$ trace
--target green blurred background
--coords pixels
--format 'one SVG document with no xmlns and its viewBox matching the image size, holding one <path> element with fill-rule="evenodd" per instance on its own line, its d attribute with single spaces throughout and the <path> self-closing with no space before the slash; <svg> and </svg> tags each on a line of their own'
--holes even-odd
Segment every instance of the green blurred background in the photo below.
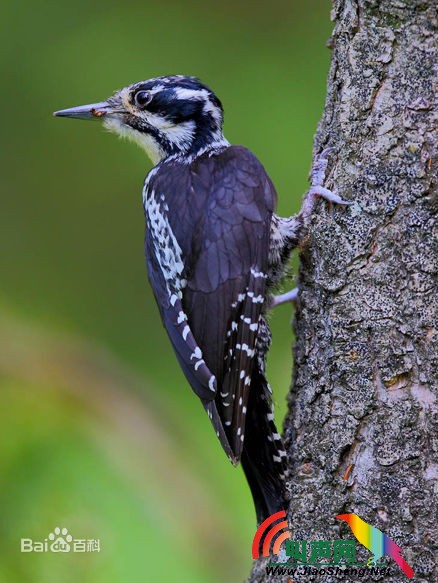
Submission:
<svg viewBox="0 0 438 583">
<path fill-rule="evenodd" d="M 1 183 L 0 398 L 0 582 L 12 583 L 169 581 L 219 583 L 243 580 L 250 568 L 255 519 L 252 501 L 241 471 L 231 468 L 199 403 L 180 372 L 162 326 L 146 278 L 143 253 L 144 226 L 140 187 L 151 164 L 140 150 L 105 133 L 98 124 L 52 118 L 53 110 L 101 100 L 128 83 L 158 75 L 178 73 L 198 76 L 215 90 L 225 105 L 225 134 L 231 142 L 244 144 L 257 154 L 274 180 L 280 196 L 279 214 L 295 213 L 306 188 L 313 135 L 323 106 L 329 52 L 324 46 L 330 33 L 329 0 L 226 1 L 215 3 L 190 1 L 54 2 L 1 2 L 2 120 Z M 291 308 L 285 305 L 272 316 L 274 342 L 268 370 L 275 393 L 279 426 L 286 411 L 285 398 L 291 377 Z M 20 554 L 20 537 L 43 540 L 56 526 L 67 527 L 74 538 L 101 539 L 101 553 Z"/>
</svg>

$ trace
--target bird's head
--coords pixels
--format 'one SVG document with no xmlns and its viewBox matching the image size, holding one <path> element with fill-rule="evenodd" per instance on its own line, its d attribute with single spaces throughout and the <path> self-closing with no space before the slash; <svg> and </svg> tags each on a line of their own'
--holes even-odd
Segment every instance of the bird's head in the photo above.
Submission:
<svg viewBox="0 0 438 583">
<path fill-rule="evenodd" d="M 171 155 L 178 154 L 190 155 L 206 149 L 210 146 L 227 144 L 222 132 L 223 110 L 221 103 L 214 93 L 196 78 L 177 75 L 160 77 L 132 84 L 122 89 L 103 102 L 57 111 L 55 116 L 85 119 L 101 119 L 106 128 L 134 141 L 144 148 L 154 164 Z"/>
</svg>

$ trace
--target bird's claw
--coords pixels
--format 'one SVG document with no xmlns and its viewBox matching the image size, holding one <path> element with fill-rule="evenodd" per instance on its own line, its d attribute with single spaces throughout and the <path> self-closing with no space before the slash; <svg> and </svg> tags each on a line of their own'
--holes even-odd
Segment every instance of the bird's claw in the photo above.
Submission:
<svg viewBox="0 0 438 583">
<path fill-rule="evenodd" d="M 311 171 L 311 186 L 314 187 L 323 185 L 325 178 L 325 174 L 328 163 L 328 154 L 335 148 L 331 147 L 326 147 L 320 154 L 316 155 Z"/>
<path fill-rule="evenodd" d="M 311 196 L 318 196 L 330 202 L 335 203 L 341 205 L 349 205 L 353 204 L 353 201 L 348 201 L 343 199 L 338 195 L 328 189 L 321 186 L 312 186 L 309 191 Z"/>
<path fill-rule="evenodd" d="M 333 148 L 329 147 L 323 150 L 320 154 L 316 156 L 315 161 L 312 167 L 310 179 L 311 185 L 309 190 L 304 199 L 300 214 L 305 224 L 308 220 L 313 210 L 316 198 L 317 197 L 323 198 L 331 203 L 342 205 L 350 205 L 354 202 L 345 200 L 333 192 L 323 186 L 326 178 L 326 171 L 328 163 L 327 154 L 333 150 Z"/>
<path fill-rule="evenodd" d="M 272 296 L 269 304 L 269 308 L 273 308 L 279 305 L 286 303 L 295 303 L 298 298 L 299 288 L 297 287 L 283 294 L 276 296 Z"/>
<path fill-rule="evenodd" d="M 310 196 L 313 197 L 318 196 L 330 202 L 343 205 L 348 205 L 353 204 L 352 201 L 348 201 L 344 200 L 336 194 L 323 186 L 326 176 L 325 176 L 328 163 L 328 154 L 335 149 L 332 147 L 326 147 L 320 154 L 316 156 L 315 161 L 312 167 L 311 176 L 311 187 L 309 191 Z"/>
</svg>

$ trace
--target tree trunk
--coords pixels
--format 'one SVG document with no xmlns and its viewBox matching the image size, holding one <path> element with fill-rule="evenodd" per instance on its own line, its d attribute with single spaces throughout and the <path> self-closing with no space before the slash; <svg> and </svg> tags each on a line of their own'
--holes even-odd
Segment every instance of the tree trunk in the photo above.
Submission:
<svg viewBox="0 0 438 583">
<path fill-rule="evenodd" d="M 289 457 L 291 501 L 288 513 L 292 539 L 320 540 L 355 539 L 348 525 L 334 518 L 339 513 L 354 513 L 389 536 L 402 550 L 402 554 L 415 571 L 415 581 L 438 582 L 436 555 L 437 492 L 437 411 L 434 393 L 438 365 L 436 305 L 437 241 L 433 199 L 437 132 L 433 133 L 433 93 L 436 21 L 435 0 L 335 0 L 332 15 L 336 25 L 329 45 L 333 50 L 325 110 L 315 140 L 315 152 L 332 145 L 326 186 L 356 203 L 352 206 L 331 208 L 322 201 L 317 204 L 301 254 L 299 281 L 301 290 L 296 312 L 295 373 L 290 395 L 290 411 L 285 424 L 285 436 Z M 259 559 L 254 566 L 250 581 L 288 581 L 287 576 L 275 578 L 266 574 L 266 560 Z M 289 581 L 336 581 L 334 575 L 294 575 Z M 383 580 L 398 583 L 407 579 L 394 561 L 386 557 L 393 574 Z M 357 543 L 358 558 L 371 558 L 370 552 Z M 343 576 L 342 581 L 357 581 L 368 577 Z"/>
</svg>

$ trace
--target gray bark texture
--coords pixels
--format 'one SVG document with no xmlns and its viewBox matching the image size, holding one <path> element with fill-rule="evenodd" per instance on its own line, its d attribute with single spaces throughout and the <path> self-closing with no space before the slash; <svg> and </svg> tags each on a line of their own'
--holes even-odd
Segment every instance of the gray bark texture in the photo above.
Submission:
<svg viewBox="0 0 438 583">
<path fill-rule="evenodd" d="M 335 27 L 328 45 L 333 49 L 325 110 L 315 138 L 315 153 L 332 145 L 326 185 L 344 198 L 356 201 L 351 207 L 331 207 L 321 200 L 316 207 L 300 256 L 299 293 L 295 322 L 296 335 L 294 376 L 284 434 L 289 457 L 291 502 L 287 513 L 292 539 L 320 540 L 355 539 L 348 525 L 334 518 L 339 513 L 355 513 L 395 541 L 415 573 L 414 581 L 437 583 L 437 496 L 438 486 L 436 382 L 438 369 L 437 294 L 436 155 L 438 136 L 434 125 L 433 84 L 436 79 L 437 14 L 435 0 L 335 0 L 332 12 Z M 408 580 L 392 559 L 387 559 L 393 575 L 335 576 L 331 574 L 267 576 L 265 559 L 255 561 L 250 581 L 319 582 L 377 580 L 400 583 Z M 366 561 L 372 555 L 357 542 L 358 559 Z"/>
</svg>

